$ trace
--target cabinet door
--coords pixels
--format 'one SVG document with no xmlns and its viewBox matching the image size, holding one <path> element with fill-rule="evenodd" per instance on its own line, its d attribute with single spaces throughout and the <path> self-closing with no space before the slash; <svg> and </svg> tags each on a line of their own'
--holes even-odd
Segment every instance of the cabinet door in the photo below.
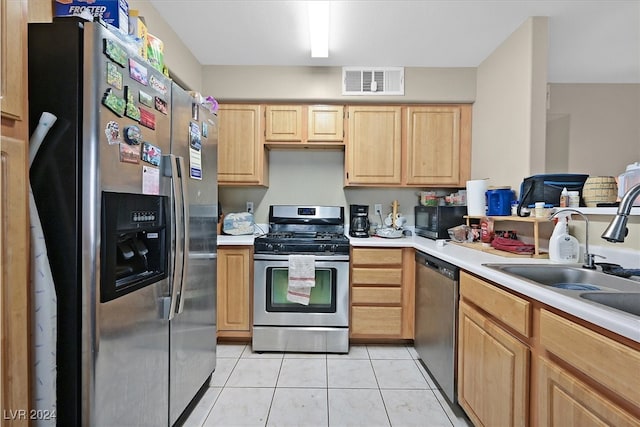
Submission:
<svg viewBox="0 0 640 427">
<path fill-rule="evenodd" d="M 307 140 L 310 142 L 340 142 L 344 140 L 344 107 L 340 105 L 310 105 L 308 109 L 307 117 L 308 121 Z"/>
<path fill-rule="evenodd" d="M 13 419 L 7 418 L 10 410 L 16 411 L 25 410 L 27 415 L 30 407 L 29 394 L 29 363 L 30 359 L 29 342 L 30 333 L 29 286 L 29 223 L 27 167 L 27 141 L 1 136 L 0 141 L 1 152 L 0 171 L 0 216 L 2 225 L 0 255 L 0 332 L 2 345 L 0 353 L 0 400 L 3 408 L 6 412 L 0 425 L 30 425 L 27 416 Z"/>
<path fill-rule="evenodd" d="M 238 105 L 229 104 L 220 106 L 219 111 L 218 174 L 218 181 L 220 185 L 268 185 L 267 163 L 264 146 L 261 139 L 261 117 L 259 105 Z"/>
<path fill-rule="evenodd" d="M 269 105 L 265 107 L 265 141 L 278 141 L 301 142 L 303 138 L 303 122 L 302 111 L 303 107 L 300 105 Z"/>
<path fill-rule="evenodd" d="M 250 305 L 251 285 L 251 248 L 243 247 L 218 247 L 217 284 L 217 320 L 219 336 L 232 336 L 247 337 L 250 331 L 251 322 L 250 317 L 251 309 Z M 244 332 L 244 334 L 224 334 L 229 331 Z"/>
<path fill-rule="evenodd" d="M 460 148 L 460 109 L 456 106 L 447 107 L 425 106 L 423 107 L 407 107 L 407 184 L 458 184 L 459 180 Z"/>
<path fill-rule="evenodd" d="M 528 421 L 529 357 L 529 349 L 521 342 L 463 301 L 461 301 L 459 317 L 458 358 L 458 397 L 460 403 L 475 425 L 494 426 L 526 426 Z"/>
<path fill-rule="evenodd" d="M 348 106 L 348 141 L 346 145 L 346 185 L 401 185 L 401 106 Z"/>
<path fill-rule="evenodd" d="M 465 185 L 460 183 L 461 148 L 461 106 L 420 106 L 420 107 L 407 107 L 407 184 L 436 185 Z"/>
<path fill-rule="evenodd" d="M 17 120 L 25 119 L 25 98 L 25 90 L 26 81 L 24 77 L 26 69 L 27 29 L 27 2 L 22 0 L 1 0 L 0 7 L 1 54 L 0 65 L 0 86 L 1 106 L 2 116 Z"/>
<path fill-rule="evenodd" d="M 538 383 L 538 416 L 539 424 L 545 426 L 570 426 L 593 427 L 607 426 L 628 427 L 640 425 L 640 421 L 595 391 L 562 368 L 543 358 L 539 358 Z"/>
</svg>

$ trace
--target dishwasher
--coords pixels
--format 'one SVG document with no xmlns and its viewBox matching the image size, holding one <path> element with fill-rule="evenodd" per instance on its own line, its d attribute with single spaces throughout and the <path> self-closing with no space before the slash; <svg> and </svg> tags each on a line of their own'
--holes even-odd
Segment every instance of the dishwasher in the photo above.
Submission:
<svg viewBox="0 0 640 427">
<path fill-rule="evenodd" d="M 459 292 L 459 267 L 422 252 L 416 250 L 416 289 L 415 348 L 423 364 L 451 403 L 457 404 L 457 359 L 456 355 L 457 337 L 457 319 Z"/>
</svg>

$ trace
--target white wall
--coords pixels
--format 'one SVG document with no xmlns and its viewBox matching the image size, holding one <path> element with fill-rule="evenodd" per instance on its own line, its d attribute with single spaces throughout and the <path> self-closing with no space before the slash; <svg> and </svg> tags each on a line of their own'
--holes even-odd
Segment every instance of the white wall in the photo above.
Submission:
<svg viewBox="0 0 640 427">
<path fill-rule="evenodd" d="M 345 96 L 341 95 L 342 67 L 248 66 L 205 66 L 203 74 L 203 91 L 213 96 L 219 101 L 308 101 L 364 103 L 415 103 L 438 102 L 474 102 L 476 89 L 476 72 L 474 68 L 405 68 L 405 96 Z"/>
<path fill-rule="evenodd" d="M 509 185 L 517 191 L 523 178 L 534 173 L 544 172 L 544 159 L 546 116 L 544 100 L 546 91 L 547 23 L 547 17 L 534 17 L 528 19 L 506 40 L 479 65 L 477 72 L 477 91 L 473 114 L 472 168 L 471 173 L 473 179 L 490 178 L 490 185 Z"/>
<path fill-rule="evenodd" d="M 202 92 L 202 66 L 196 59 L 185 44 L 181 41 L 173 30 L 164 20 L 151 3 L 147 0 L 128 0 L 129 9 L 139 9 L 139 15 L 144 17 L 149 33 L 160 38 L 164 44 L 164 56 L 165 64 L 168 68 L 172 77 L 188 86 L 188 89 Z"/>
<path fill-rule="evenodd" d="M 626 165 L 640 160 L 640 84 L 550 84 L 550 106 L 548 113 L 547 146 L 548 172 L 587 173 L 594 176 L 616 176 L 625 171 Z"/>
</svg>

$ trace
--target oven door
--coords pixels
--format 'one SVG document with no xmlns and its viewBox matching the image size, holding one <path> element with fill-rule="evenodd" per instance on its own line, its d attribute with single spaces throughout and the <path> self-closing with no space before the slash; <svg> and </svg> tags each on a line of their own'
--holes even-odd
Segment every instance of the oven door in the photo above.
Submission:
<svg viewBox="0 0 640 427">
<path fill-rule="evenodd" d="M 347 255 L 321 255 L 316 257 L 315 265 L 316 283 L 311 292 L 309 306 L 288 301 L 286 297 L 288 286 L 288 255 L 276 255 L 254 254 L 254 326 L 321 326 L 348 327 L 349 301 L 349 260 Z"/>
</svg>

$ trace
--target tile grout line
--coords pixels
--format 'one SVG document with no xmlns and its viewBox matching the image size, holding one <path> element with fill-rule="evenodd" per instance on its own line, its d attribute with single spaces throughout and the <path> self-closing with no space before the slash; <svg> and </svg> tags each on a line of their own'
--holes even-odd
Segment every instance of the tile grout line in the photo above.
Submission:
<svg viewBox="0 0 640 427">
<path fill-rule="evenodd" d="M 205 425 L 207 420 L 211 414 L 215 406 L 223 392 L 226 387 L 226 385 L 233 372 L 237 366 L 241 356 L 245 349 L 243 349 L 235 360 L 233 367 L 230 371 L 229 375 L 224 382 L 220 388 L 220 392 L 217 395 L 207 413 L 201 425 L 201 427 Z M 211 384 L 209 387 L 211 388 Z M 246 344 L 245 347 L 246 349 Z"/>
<path fill-rule="evenodd" d="M 382 402 L 389 425 L 389 426 L 393 426 L 392 425 L 388 409 L 385 401 L 382 392 L 379 381 L 378 380 L 371 356 L 369 352 L 368 345 L 366 348 L 369 356 L 369 361 L 374 377 L 375 378 L 378 390 L 378 393 Z"/>
<path fill-rule="evenodd" d="M 273 404 L 276 392 L 280 374 L 281 374 L 285 355 L 283 352 L 282 357 L 280 361 L 280 365 L 274 386 L 268 411 L 267 412 L 267 417 L 266 417 L 264 426 L 266 427 L 268 424 L 269 419 L 271 415 L 271 411 L 273 407 Z"/>
<path fill-rule="evenodd" d="M 325 357 L 325 370 L 326 388 L 325 392 L 327 405 L 327 427 L 331 425 L 330 419 L 330 415 L 329 392 L 329 367 L 328 365 L 329 359 L 326 354 Z"/>
</svg>

